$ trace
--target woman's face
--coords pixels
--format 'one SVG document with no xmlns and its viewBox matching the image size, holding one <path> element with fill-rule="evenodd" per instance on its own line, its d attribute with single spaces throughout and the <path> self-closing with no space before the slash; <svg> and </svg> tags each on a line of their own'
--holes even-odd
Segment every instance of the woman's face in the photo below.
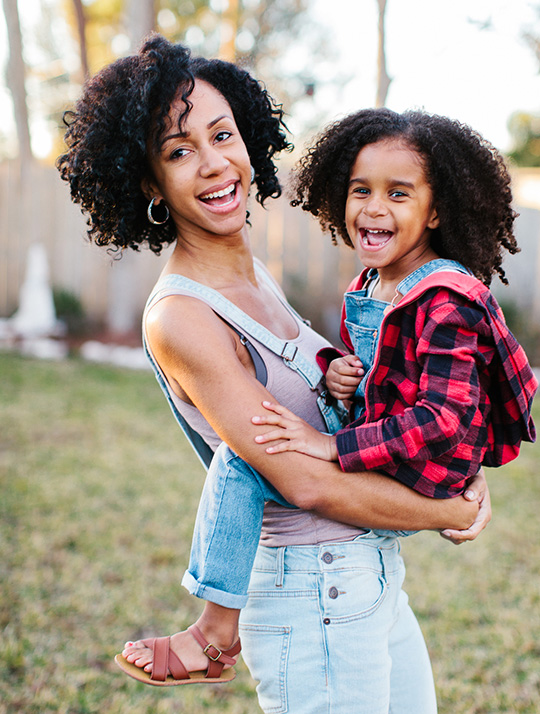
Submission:
<svg viewBox="0 0 540 714">
<path fill-rule="evenodd" d="M 211 85 L 201 80 L 196 80 L 194 88 L 188 100 L 193 105 L 182 125 L 182 131 L 178 130 L 178 116 L 186 107 L 181 98 L 173 103 L 169 116 L 169 128 L 165 130 L 159 153 L 152 149 L 148 158 L 154 178 L 144 179 L 142 186 L 146 197 L 162 199 L 167 205 L 180 237 L 184 238 L 206 234 L 226 236 L 240 233 L 245 225 L 247 200 L 251 179 L 250 159 L 246 147 L 238 129 L 230 106 L 223 96 Z"/>
</svg>

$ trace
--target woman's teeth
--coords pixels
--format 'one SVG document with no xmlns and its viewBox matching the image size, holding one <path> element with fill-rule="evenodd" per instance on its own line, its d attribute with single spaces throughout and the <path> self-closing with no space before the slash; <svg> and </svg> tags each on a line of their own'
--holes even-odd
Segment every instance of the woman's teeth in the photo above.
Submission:
<svg viewBox="0 0 540 714">
<path fill-rule="evenodd" d="M 226 188 L 219 191 L 206 194 L 200 196 L 201 200 L 210 200 L 224 197 L 232 193 L 235 189 L 235 184 L 232 184 Z"/>
</svg>

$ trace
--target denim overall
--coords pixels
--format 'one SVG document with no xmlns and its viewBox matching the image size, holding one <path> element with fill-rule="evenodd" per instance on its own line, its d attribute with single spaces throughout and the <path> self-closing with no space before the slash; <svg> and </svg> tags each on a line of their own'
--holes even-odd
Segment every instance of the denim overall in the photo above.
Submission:
<svg viewBox="0 0 540 714">
<path fill-rule="evenodd" d="M 389 710 L 405 714 L 436 714 L 436 702 L 429 658 L 423 638 L 402 586 L 404 570 L 396 531 L 368 531 L 350 541 L 272 548 L 258 545 L 264 503 L 267 499 L 289 506 L 270 484 L 224 444 L 217 449 L 209 469 L 197 515 L 189 567 L 181 581 L 190 593 L 229 608 L 242 608 L 240 627 L 244 658 L 254 678 L 259 681 L 257 688 L 260 706 L 266 714 L 330 714 L 337 711 L 353 711 L 357 714 L 388 714 Z M 356 324 L 347 324 L 367 372 L 358 390 L 363 406 L 366 381 L 374 360 L 379 329 L 387 303 L 372 299 L 362 290 L 347 294 L 347 322 L 352 323 L 361 316 L 367 320 L 358 331 Z M 437 270 L 466 270 L 457 263 L 439 259 L 421 267 L 399 284 L 398 289 L 404 295 L 422 278 Z"/>
<path fill-rule="evenodd" d="M 362 361 L 365 372 L 363 377 L 356 390 L 354 397 L 353 412 L 355 420 L 361 417 L 365 411 L 365 396 L 366 384 L 373 367 L 378 344 L 381 324 L 385 313 L 391 304 L 374 298 L 371 295 L 378 274 L 376 269 L 369 269 L 365 286 L 361 289 L 345 293 L 345 324 L 351 340 L 355 354 Z M 445 270 L 471 274 L 469 270 L 456 261 L 445 259 L 435 259 L 419 267 L 398 284 L 396 289 L 403 297 L 423 279 L 433 273 Z M 416 531 L 375 530 L 378 535 L 393 535 L 406 536 L 414 534 Z"/>
<path fill-rule="evenodd" d="M 189 566 L 181 583 L 193 594 L 226 607 L 243 608 L 247 601 L 247 593 L 253 560 L 257 549 L 265 501 L 274 501 L 283 506 L 292 507 L 275 488 L 225 444 L 221 444 L 214 454 L 203 489 L 195 526 Z M 365 289 L 346 293 L 347 326 L 353 334 L 353 344 L 365 366 L 366 374 L 358 388 L 360 394 L 359 411 L 364 408 L 365 384 L 373 364 L 379 330 L 384 311 L 389 304 L 367 296 L 371 289 L 369 284 Z M 466 272 L 460 264 L 453 261 L 438 259 L 421 266 L 398 285 L 401 295 L 407 292 L 420 280 L 436 270 L 456 270 Z M 373 530 L 374 536 L 391 537 L 411 535 L 415 531 Z M 235 567 L 222 557 L 224 544 L 235 553 Z M 360 328 L 354 321 L 358 317 L 366 321 Z M 259 329 L 257 334 L 258 340 L 262 336 Z M 235 323 L 240 318 L 234 314 Z"/>
</svg>

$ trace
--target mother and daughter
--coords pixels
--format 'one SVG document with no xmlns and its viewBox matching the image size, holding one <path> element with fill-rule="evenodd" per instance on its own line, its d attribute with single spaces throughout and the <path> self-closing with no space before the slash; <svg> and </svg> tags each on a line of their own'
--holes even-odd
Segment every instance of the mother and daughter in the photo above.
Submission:
<svg viewBox="0 0 540 714">
<path fill-rule="evenodd" d="M 364 110 L 332 125 L 301 161 L 294 186 L 295 202 L 356 251 L 366 268 L 346 294 L 341 332 L 348 351 L 340 354 L 295 313 L 263 265 L 252 256 L 246 213 L 252 184 L 259 202 L 281 195 L 273 156 L 288 147 L 280 108 L 248 73 L 227 62 L 191 57 L 187 49 L 154 35 L 135 56 L 120 59 L 91 78 L 67 124 L 67 149 L 57 166 L 90 220 L 89 236 L 98 244 L 124 250 L 146 244 L 156 253 L 174 241 L 174 249 L 146 306 L 143 335 L 149 358 L 175 415 L 201 453 L 213 453 L 197 517 L 191 560 L 183 584 L 207 603 L 196 624 L 176 635 L 127 643 L 117 662 L 132 677 L 156 685 L 230 681 L 240 648 L 257 684 L 260 705 L 264 712 L 301 714 L 331 712 L 426 714 L 437 711 L 429 655 L 403 588 L 404 568 L 399 552 L 399 536 L 420 529 L 440 530 L 456 543 L 475 538 L 490 520 L 489 496 L 480 465 L 501 465 L 517 455 L 521 440 L 535 439 L 530 410 L 536 383 L 522 350 L 513 338 L 487 285 L 495 272 L 504 280 L 503 249 L 516 253 L 508 173 L 498 152 L 469 128 L 447 119 L 418 112 L 400 115 L 386 110 Z M 344 424 L 338 399 L 350 400 L 352 423 Z"/>
</svg>

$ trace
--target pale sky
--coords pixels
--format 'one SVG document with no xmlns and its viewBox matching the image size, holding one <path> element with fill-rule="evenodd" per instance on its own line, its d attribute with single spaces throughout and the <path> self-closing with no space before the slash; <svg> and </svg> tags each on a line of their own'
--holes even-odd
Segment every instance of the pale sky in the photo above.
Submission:
<svg viewBox="0 0 540 714">
<path fill-rule="evenodd" d="M 506 127 L 509 115 L 518 110 L 540 113 L 540 66 L 532 50 L 521 37 L 522 31 L 528 29 L 540 36 L 540 0 L 388 0 L 386 14 L 388 72 L 392 79 L 386 105 L 398 112 L 413 107 L 453 117 L 471 125 L 502 150 L 509 149 L 509 137 Z M 350 82 L 334 105 L 345 113 L 373 104 L 375 93 L 377 0 L 315 0 L 315 11 L 328 28 L 329 35 L 340 49 L 341 61 L 355 72 L 356 79 Z"/>
<path fill-rule="evenodd" d="M 388 0 L 386 16 L 388 71 L 392 79 L 386 105 L 398 111 L 410 108 L 419 108 L 453 117 L 470 124 L 503 151 L 509 149 L 508 118 L 516 110 L 540 113 L 540 82 L 539 65 L 532 51 L 521 37 L 522 31 L 528 29 L 540 36 L 540 14 L 534 9 L 540 7 L 540 0 Z M 343 88 L 325 87 L 316 93 L 316 102 L 328 113 L 328 120 L 357 109 L 373 105 L 375 94 L 377 35 L 377 0 L 312 0 L 313 12 L 326 29 L 328 41 L 336 50 L 336 59 L 352 78 Z M 53 5 L 57 0 L 19 0 L 20 12 L 25 13 L 33 5 L 33 12 L 43 1 Z M 2 14 L 0 20 L 0 61 L 7 45 Z M 6 127 L 7 92 L 0 89 L 0 103 Z M 317 72 L 324 76 L 325 66 L 317 66 Z M 305 111 L 312 112 L 313 108 L 306 104 Z M 289 125 L 294 131 L 294 121 Z"/>
</svg>

